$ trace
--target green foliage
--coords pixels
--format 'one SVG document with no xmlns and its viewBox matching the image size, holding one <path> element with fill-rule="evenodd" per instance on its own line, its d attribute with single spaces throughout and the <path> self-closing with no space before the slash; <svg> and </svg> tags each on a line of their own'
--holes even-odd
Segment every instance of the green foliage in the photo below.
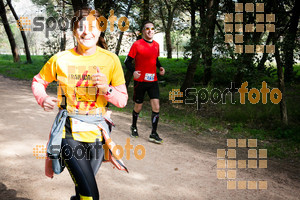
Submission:
<svg viewBox="0 0 300 200">
<path fill-rule="evenodd" d="M 237 60 L 233 60 L 228 58 L 220 58 L 218 59 L 213 59 L 212 68 L 212 77 L 211 84 L 218 86 L 226 86 L 230 85 L 230 83 L 234 81 L 234 78 L 237 72 L 237 66 L 241 64 Z M 184 80 L 185 76 L 190 60 L 188 59 L 175 59 L 159 58 L 162 65 L 166 70 L 166 76 L 161 77 L 160 76 L 158 80 L 165 81 L 169 84 L 173 84 L 180 85 Z M 245 73 L 244 80 L 242 81 L 248 81 L 249 86 L 258 86 L 255 84 L 261 85 L 261 81 L 265 81 L 269 84 L 275 84 L 277 75 L 276 72 L 276 68 L 272 67 L 268 67 L 263 72 L 254 69 L 251 74 Z M 202 64 L 202 60 L 200 60 L 195 73 L 194 80 L 194 85 L 196 86 L 201 84 L 203 77 L 204 71 L 204 67 Z"/>
<path fill-rule="evenodd" d="M 52 34 L 52 38 L 48 38 L 46 42 L 45 42 L 43 46 L 44 52 L 43 50 L 44 61 L 47 62 L 52 56 L 60 51 L 60 38 L 58 33 L 57 32 L 53 32 Z"/>
<path fill-rule="evenodd" d="M 183 82 L 187 68 L 188 64 L 188 61 L 186 60 L 181 59 L 175 60 L 176 59 L 159 58 L 161 65 L 165 68 L 166 72 L 168 75 L 160 77 L 159 76 L 159 80 L 174 84 L 179 84 Z M 196 76 L 200 74 L 196 72 L 197 73 Z"/>
<path fill-rule="evenodd" d="M 14 63 L 13 61 L 13 57 L 10 55 L 0 55 L 0 74 L 1 74 L 7 77 L 20 79 L 25 80 L 32 80 L 33 76 L 39 73 L 40 69 L 43 67 L 44 63 L 43 56 L 32 56 L 32 59 L 33 63 L 31 64 L 26 64 L 22 62 L 18 63 Z M 21 55 L 21 60 L 26 60 L 26 56 Z"/>
<path fill-rule="evenodd" d="M 279 112 L 280 114 L 279 106 L 274 104 L 268 99 L 266 104 L 262 104 L 261 101 L 256 104 L 253 104 L 248 101 L 248 94 L 245 95 L 246 99 L 245 104 L 240 104 L 240 96 L 238 92 L 235 96 L 235 104 L 232 104 L 228 97 L 226 101 L 226 106 L 220 105 L 219 106 L 223 113 L 223 119 L 230 122 L 241 123 L 247 123 L 251 127 L 263 128 L 274 129 L 280 122 L 280 117 Z M 251 89 L 253 88 L 248 88 Z M 256 88 L 259 89 L 261 88 Z"/>
<path fill-rule="evenodd" d="M 294 70 L 295 72 L 297 77 L 299 78 L 300 76 L 300 64 L 296 64 L 295 66 L 294 64 Z"/>
<path fill-rule="evenodd" d="M 124 62 L 126 58 L 126 56 L 119 56 L 120 61 L 123 66 L 124 64 Z"/>
<path fill-rule="evenodd" d="M 212 70 L 212 74 L 213 78 L 212 83 L 215 85 L 227 85 L 234 80 L 234 77 L 237 72 L 237 68 L 235 66 L 237 65 L 236 60 L 229 59 L 223 58 L 219 58 L 221 59 L 214 59 L 213 61 Z"/>
<path fill-rule="evenodd" d="M 52 0 L 32 0 L 33 3 L 37 5 L 45 8 L 45 10 L 42 10 L 47 12 L 45 13 L 49 16 L 53 16 L 51 17 L 58 18 L 59 16 L 59 14 L 58 9 L 60 12 L 59 8 L 60 10 L 59 6 L 62 6 L 58 4 L 58 1 Z"/>
</svg>

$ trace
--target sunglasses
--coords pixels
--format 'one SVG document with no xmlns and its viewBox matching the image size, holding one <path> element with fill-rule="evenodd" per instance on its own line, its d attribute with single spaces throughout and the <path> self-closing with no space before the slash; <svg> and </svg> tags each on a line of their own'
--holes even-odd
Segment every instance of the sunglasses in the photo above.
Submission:
<svg viewBox="0 0 300 200">
<path fill-rule="evenodd" d="M 151 30 L 155 30 L 155 28 L 153 27 L 151 28 L 147 27 L 145 28 L 143 29 L 148 31 Z"/>
</svg>

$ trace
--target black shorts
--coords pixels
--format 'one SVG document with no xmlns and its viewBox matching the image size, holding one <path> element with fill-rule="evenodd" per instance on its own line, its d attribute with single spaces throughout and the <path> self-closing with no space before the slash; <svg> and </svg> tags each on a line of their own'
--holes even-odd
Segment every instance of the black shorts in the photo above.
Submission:
<svg viewBox="0 0 300 200">
<path fill-rule="evenodd" d="M 151 99 L 159 99 L 159 90 L 158 81 L 150 82 L 142 82 L 134 81 L 134 91 L 133 100 L 134 102 L 139 104 L 143 103 L 145 94 L 146 90 L 150 98 Z"/>
</svg>

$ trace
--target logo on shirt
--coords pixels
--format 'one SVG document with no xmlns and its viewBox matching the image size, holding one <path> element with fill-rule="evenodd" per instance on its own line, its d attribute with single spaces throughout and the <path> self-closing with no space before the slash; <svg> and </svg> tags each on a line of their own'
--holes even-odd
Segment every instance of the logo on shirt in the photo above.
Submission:
<svg viewBox="0 0 300 200">
<path fill-rule="evenodd" d="M 70 79 L 77 80 L 92 80 L 92 79 L 91 75 L 87 74 L 70 74 L 68 75 L 69 81 Z"/>
</svg>

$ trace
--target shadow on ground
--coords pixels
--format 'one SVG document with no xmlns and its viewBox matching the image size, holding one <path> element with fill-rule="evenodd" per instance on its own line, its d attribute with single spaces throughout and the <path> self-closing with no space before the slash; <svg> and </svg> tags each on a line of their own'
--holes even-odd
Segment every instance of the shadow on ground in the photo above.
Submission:
<svg viewBox="0 0 300 200">
<path fill-rule="evenodd" d="M 0 199 L 18 200 L 29 200 L 31 199 L 18 197 L 15 195 L 17 195 L 17 191 L 13 189 L 8 189 L 5 184 L 4 184 L 0 182 Z"/>
</svg>

